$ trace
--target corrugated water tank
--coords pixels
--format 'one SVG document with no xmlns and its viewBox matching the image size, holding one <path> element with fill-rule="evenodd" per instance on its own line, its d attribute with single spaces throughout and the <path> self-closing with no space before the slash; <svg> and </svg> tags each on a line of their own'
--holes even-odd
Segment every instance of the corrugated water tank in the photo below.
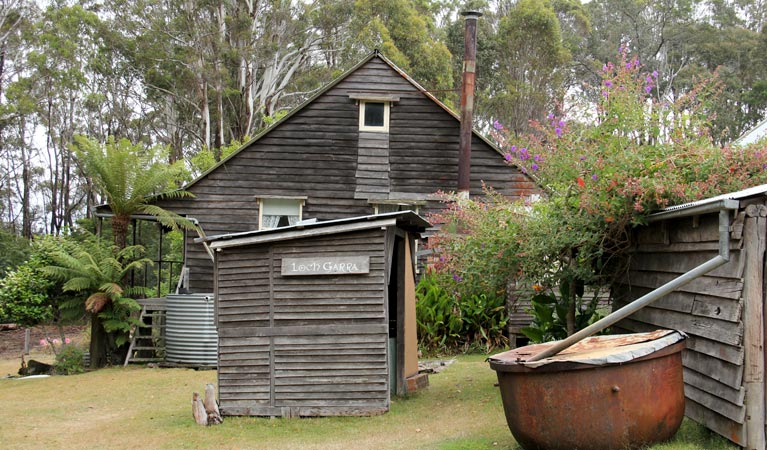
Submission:
<svg viewBox="0 0 767 450">
<path fill-rule="evenodd" d="M 217 367 L 218 337 L 215 322 L 214 295 L 210 293 L 198 293 L 196 294 L 171 294 L 167 296 L 166 325 L 166 362 L 171 363 L 196 367 L 207 366 Z"/>
</svg>

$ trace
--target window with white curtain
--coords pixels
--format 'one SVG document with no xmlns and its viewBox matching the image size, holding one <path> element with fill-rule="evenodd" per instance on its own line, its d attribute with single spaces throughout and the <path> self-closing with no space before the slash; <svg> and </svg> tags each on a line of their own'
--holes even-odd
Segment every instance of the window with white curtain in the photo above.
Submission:
<svg viewBox="0 0 767 450">
<path fill-rule="evenodd" d="M 263 230 L 289 226 L 294 225 L 301 220 L 304 198 L 259 198 L 259 229 Z"/>
</svg>

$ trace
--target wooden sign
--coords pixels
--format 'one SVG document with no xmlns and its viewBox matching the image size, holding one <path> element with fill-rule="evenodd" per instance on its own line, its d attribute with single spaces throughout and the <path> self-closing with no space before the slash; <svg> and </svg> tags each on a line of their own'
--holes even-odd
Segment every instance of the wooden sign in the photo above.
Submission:
<svg viewBox="0 0 767 450">
<path fill-rule="evenodd" d="M 369 256 L 340 257 L 326 256 L 321 257 L 301 258 L 286 258 L 282 259 L 281 275 L 286 276 L 327 275 L 336 275 L 365 274 L 369 273 Z"/>
</svg>

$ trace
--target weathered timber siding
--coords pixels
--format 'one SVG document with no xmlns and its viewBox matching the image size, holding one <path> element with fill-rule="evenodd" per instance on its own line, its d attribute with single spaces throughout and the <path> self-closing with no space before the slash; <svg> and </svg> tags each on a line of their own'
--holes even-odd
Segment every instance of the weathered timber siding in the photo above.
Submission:
<svg viewBox="0 0 767 450">
<path fill-rule="evenodd" d="M 388 326 L 386 321 L 385 250 L 385 230 L 373 229 L 318 238 L 293 240 L 276 243 L 227 248 L 217 254 L 217 286 L 219 341 L 219 396 L 222 413 L 229 415 L 262 415 L 293 416 L 374 414 L 387 411 L 389 403 L 387 359 Z M 370 255 L 370 273 L 359 275 L 281 276 L 282 258 L 323 257 Z"/>
<path fill-rule="evenodd" d="M 739 231 L 731 233 L 731 261 L 723 266 L 644 308 L 618 324 L 619 329 L 638 332 L 662 328 L 681 330 L 689 335 L 683 358 L 687 416 L 737 443 L 744 443 L 745 406 L 743 380 L 744 351 L 743 346 L 744 326 L 742 314 L 743 308 L 744 241 Z M 616 309 L 688 271 L 718 254 L 718 214 L 710 214 L 696 218 L 686 218 L 666 221 L 642 228 L 637 234 L 638 244 L 632 258 L 630 269 L 624 280 L 614 288 L 613 292 Z"/>
<path fill-rule="evenodd" d="M 197 197 L 162 203 L 171 210 L 198 219 L 207 236 L 254 230 L 258 225 L 258 195 L 287 196 L 307 196 L 302 217 L 326 220 L 373 214 L 373 207 L 369 199 L 421 199 L 440 191 L 456 190 L 459 131 L 459 121 L 422 93 L 380 58 L 375 57 L 214 170 L 191 185 L 189 190 Z M 472 142 L 471 195 L 482 195 L 482 181 L 510 198 L 521 198 L 537 192 L 534 183 L 517 169 L 506 165 L 501 155 L 475 135 Z M 371 133 L 364 133 L 361 140 L 358 128 L 359 108 L 348 94 L 357 91 L 397 94 L 400 98 L 391 109 L 388 142 L 388 170 L 382 160 L 367 160 Z M 192 291 L 209 292 L 212 288 L 212 263 L 202 247 L 187 239 L 186 262 L 190 270 Z M 424 216 L 441 208 L 440 201 L 431 200 L 419 209 Z M 375 164 L 374 170 L 366 170 L 365 164 Z"/>
</svg>

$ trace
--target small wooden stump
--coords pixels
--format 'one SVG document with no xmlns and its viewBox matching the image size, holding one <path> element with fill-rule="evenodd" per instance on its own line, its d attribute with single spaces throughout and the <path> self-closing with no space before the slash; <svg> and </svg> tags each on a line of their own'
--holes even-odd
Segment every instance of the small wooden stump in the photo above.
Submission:
<svg viewBox="0 0 767 450">
<path fill-rule="evenodd" d="M 200 394 L 196 392 L 193 393 L 192 404 L 192 413 L 196 423 L 200 425 L 215 425 L 223 422 L 215 397 L 215 388 L 213 384 L 207 383 L 205 390 L 204 398 L 200 398 Z"/>
</svg>

